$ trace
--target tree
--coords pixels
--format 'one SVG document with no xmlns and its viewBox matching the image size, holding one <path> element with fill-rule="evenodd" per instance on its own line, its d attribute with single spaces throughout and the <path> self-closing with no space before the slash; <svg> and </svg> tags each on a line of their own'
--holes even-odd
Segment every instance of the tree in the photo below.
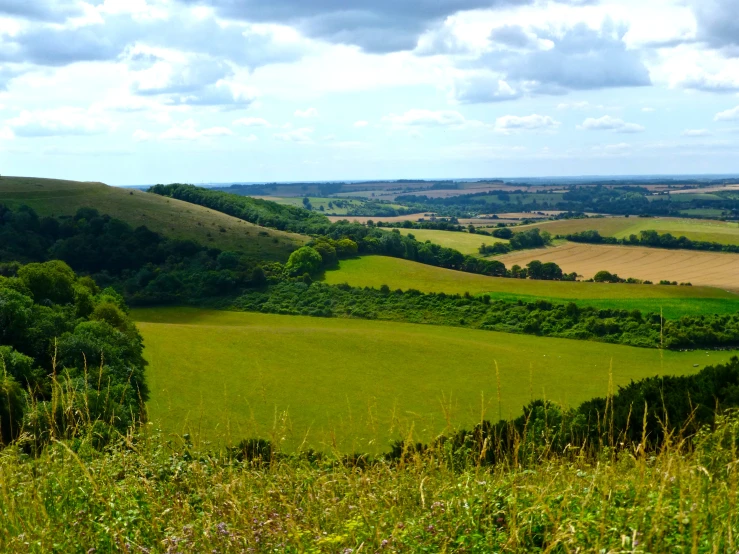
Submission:
<svg viewBox="0 0 739 554">
<path fill-rule="evenodd" d="M 40 303 L 47 300 L 57 304 L 66 304 L 74 302 L 74 285 L 76 277 L 72 269 L 63 262 L 55 260 L 50 262 L 29 264 L 19 269 L 18 276 L 32 293 L 36 303 Z"/>
<path fill-rule="evenodd" d="M 305 246 L 292 253 L 285 267 L 288 274 L 292 276 L 298 276 L 307 273 L 313 275 L 318 272 L 322 264 L 323 260 L 318 251 L 311 247 Z"/>
<path fill-rule="evenodd" d="M 309 198 L 308 197 L 304 197 L 302 201 L 304 209 L 309 210 L 309 211 L 313 209 L 312 205 Z"/>
</svg>

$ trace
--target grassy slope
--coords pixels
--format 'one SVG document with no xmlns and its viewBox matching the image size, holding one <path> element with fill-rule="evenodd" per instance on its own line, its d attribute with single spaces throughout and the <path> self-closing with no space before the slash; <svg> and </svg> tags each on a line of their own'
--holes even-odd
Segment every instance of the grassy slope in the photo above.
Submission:
<svg viewBox="0 0 739 554">
<path fill-rule="evenodd" d="M 353 286 L 378 288 L 385 283 L 393 289 L 407 289 L 412 288 L 425 292 L 443 292 L 451 294 L 462 294 L 467 291 L 473 294 L 490 293 L 494 298 L 531 300 L 540 299 L 565 302 L 570 301 L 607 308 L 639 309 L 658 312 L 662 308 L 666 317 L 679 317 L 686 314 L 709 313 L 731 313 L 739 311 L 739 295 L 715 288 L 699 287 L 672 287 L 653 285 L 638 285 L 555 282 L 509 279 L 489 277 L 444 269 L 390 257 L 371 256 L 342 261 L 339 270 L 325 272 L 325 282 L 329 284 L 348 283 Z"/>
<path fill-rule="evenodd" d="M 41 215 L 67 216 L 72 215 L 81 207 L 92 207 L 103 213 L 126 221 L 133 226 L 145 225 L 151 229 L 173 238 L 190 239 L 225 250 L 239 251 L 265 259 L 286 260 L 292 251 L 307 241 L 307 237 L 259 227 L 213 210 L 174 199 L 166 198 L 140 191 L 110 187 L 101 183 L 88 183 L 31 178 L 3 177 L 0 181 L 0 202 L 10 206 L 29 205 Z"/>
<path fill-rule="evenodd" d="M 612 236 L 623 238 L 633 234 L 639 235 L 640 231 L 647 230 L 655 230 L 661 233 L 670 233 L 676 236 L 685 236 L 692 240 L 716 242 L 727 244 L 739 244 L 739 224 L 732 222 L 697 220 L 673 218 L 639 218 L 610 217 L 606 218 L 580 219 L 545 222 L 516 228 L 516 230 L 523 230 L 533 227 L 537 227 L 555 234 L 563 235 L 586 230 L 597 230 L 604 236 Z"/>
<path fill-rule="evenodd" d="M 534 337 L 455 328 L 357 320 L 343 320 L 171 308 L 134 311 L 134 316 L 144 337 L 152 396 L 149 405 L 150 418 L 167 432 L 200 434 L 214 441 L 257 436 L 288 436 L 283 446 L 293 448 L 305 441 L 313 447 L 337 446 L 342 452 L 384 450 L 390 439 L 406 435 L 412 428 L 416 437 L 427 440 L 450 424 L 469 426 L 480 419 L 482 408 L 490 418 L 516 416 L 531 394 L 573 404 L 607 392 L 609 368 L 612 364 L 615 385 L 658 373 L 680 375 L 697 371 L 693 364 L 701 366 L 729 359 L 731 352 L 665 352 L 592 342 Z M 499 409 L 496 398 L 495 360 L 499 364 L 502 402 Z"/>
<path fill-rule="evenodd" d="M 497 238 L 463 232 L 433 230 L 415 229 L 400 229 L 400 232 L 405 235 L 412 234 L 418 241 L 423 242 L 429 241 L 441 246 L 455 249 L 466 255 L 479 255 L 479 248 L 484 243 L 489 245 L 499 242 L 507 242 L 506 240 Z"/>
</svg>

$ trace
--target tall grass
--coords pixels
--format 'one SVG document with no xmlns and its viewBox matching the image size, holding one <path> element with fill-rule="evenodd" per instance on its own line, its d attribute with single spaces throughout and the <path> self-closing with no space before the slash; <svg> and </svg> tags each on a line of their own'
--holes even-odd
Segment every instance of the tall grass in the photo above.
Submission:
<svg viewBox="0 0 739 554">
<path fill-rule="evenodd" d="M 26 436 L 0 452 L 0 551 L 7 552 L 641 552 L 737 552 L 739 517 L 737 510 L 739 413 L 731 412 L 690 438 L 670 433 L 656 452 L 644 444 L 621 444 L 621 437 L 609 437 L 597 448 L 571 444 L 559 449 L 549 442 L 547 429 L 532 428 L 513 438 L 514 446 L 495 466 L 483 466 L 479 453 L 443 441 L 428 449 L 398 445 L 394 456 L 372 460 L 359 456 L 307 453 L 275 456 L 268 443 L 245 442 L 245 448 L 212 452 L 197 450 L 187 437 L 166 437 L 149 424 L 118 437 L 104 449 L 95 444 L 95 432 L 85 432 L 78 416 L 74 433 L 56 437 L 36 458 L 27 454 Z M 79 402 L 59 399 L 63 406 L 80 406 Z M 601 427 L 607 431 L 610 419 L 606 413 Z"/>
</svg>

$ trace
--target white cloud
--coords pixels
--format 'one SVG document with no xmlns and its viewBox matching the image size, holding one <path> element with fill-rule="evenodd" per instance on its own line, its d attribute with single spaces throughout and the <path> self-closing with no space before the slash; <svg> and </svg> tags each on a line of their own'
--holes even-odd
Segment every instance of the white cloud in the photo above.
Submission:
<svg viewBox="0 0 739 554">
<path fill-rule="evenodd" d="M 495 130 L 502 133 L 507 134 L 518 131 L 550 131 L 559 127 L 561 123 L 549 116 L 544 116 L 537 114 L 533 114 L 528 116 L 517 116 L 509 115 L 497 118 L 495 126 Z"/>
<path fill-rule="evenodd" d="M 155 136 L 151 133 L 140 129 L 133 133 L 132 138 L 137 142 L 144 142 L 152 139 Z"/>
<path fill-rule="evenodd" d="M 702 137 L 709 136 L 712 134 L 708 130 L 704 129 L 687 129 L 681 133 L 681 136 L 690 137 Z"/>
<path fill-rule="evenodd" d="M 316 118 L 319 114 L 316 108 L 311 107 L 305 110 L 297 110 L 294 112 L 294 116 L 300 118 Z"/>
<path fill-rule="evenodd" d="M 656 109 L 652 107 L 643 107 L 641 110 L 642 112 L 647 113 L 652 113 L 656 111 Z"/>
<path fill-rule="evenodd" d="M 313 139 L 312 135 L 315 129 L 306 127 L 284 132 L 285 133 L 277 133 L 273 136 L 278 140 L 286 142 L 293 142 L 305 144 L 312 143 Z"/>
<path fill-rule="evenodd" d="M 0 129 L 0 140 L 11 140 L 15 138 L 15 134 L 14 134 L 12 129 L 8 127 L 3 127 L 1 128 Z"/>
<path fill-rule="evenodd" d="M 268 121 L 262 118 L 249 117 L 245 117 L 233 121 L 233 125 L 237 126 L 254 127 L 261 127 L 270 128 L 274 126 Z"/>
<path fill-rule="evenodd" d="M 11 128 L 16 136 L 23 137 L 43 137 L 102 134 L 110 130 L 113 126 L 110 121 L 103 117 L 92 116 L 87 110 L 77 108 L 66 107 L 55 109 L 29 111 L 24 109 L 17 117 L 5 121 L 7 125 Z"/>
<path fill-rule="evenodd" d="M 436 111 L 423 109 L 412 109 L 400 115 L 392 114 L 382 117 L 382 121 L 390 124 L 395 127 L 460 127 L 474 125 L 482 125 L 482 122 L 467 120 L 463 115 L 457 111 L 445 110 Z"/>
<path fill-rule="evenodd" d="M 368 126 L 369 124 L 369 122 L 362 120 L 358 121 L 356 121 L 353 126 L 356 128 L 363 128 Z"/>
<path fill-rule="evenodd" d="M 577 129 L 592 131 L 603 130 L 610 130 L 619 133 L 638 133 L 642 132 L 646 129 L 638 124 L 625 122 L 621 119 L 608 116 L 604 116 L 600 118 L 587 118 Z"/>
<path fill-rule="evenodd" d="M 739 105 L 737 107 L 723 111 L 717 114 L 714 119 L 716 121 L 735 121 L 739 120 Z"/>
</svg>

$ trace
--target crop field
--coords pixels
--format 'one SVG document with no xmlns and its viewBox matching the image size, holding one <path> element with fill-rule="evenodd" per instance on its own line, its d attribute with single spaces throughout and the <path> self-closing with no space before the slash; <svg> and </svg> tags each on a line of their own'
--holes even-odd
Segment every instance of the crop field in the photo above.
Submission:
<svg viewBox="0 0 739 554">
<path fill-rule="evenodd" d="M 345 215 L 350 209 L 362 206 L 365 201 L 350 199 L 340 199 L 328 197 L 316 197 L 308 196 L 312 206 L 315 211 L 321 211 L 320 208 L 323 207 L 322 213 L 336 215 Z M 303 197 L 258 196 L 253 197 L 275 202 L 279 204 L 297 207 L 303 207 Z M 338 202 L 342 207 L 335 206 Z"/>
<path fill-rule="evenodd" d="M 509 242 L 506 240 L 493 237 L 463 232 L 434 230 L 418 229 L 400 229 L 400 232 L 405 235 L 413 235 L 418 241 L 423 242 L 429 241 L 444 247 L 456 249 L 463 254 L 479 256 L 479 248 L 484 243 L 490 245 L 500 242 Z"/>
<path fill-rule="evenodd" d="M 134 227 L 144 225 L 152 230 L 173 238 L 189 239 L 225 250 L 238 251 L 265 259 L 285 261 L 291 252 L 309 240 L 303 236 L 260 227 L 216 211 L 178 200 L 147 193 L 142 191 L 112 187 L 99 183 L 88 183 L 42 179 L 3 177 L 0 181 L 0 203 L 13 207 L 25 204 L 31 207 L 41 216 L 72 216 L 82 207 L 93 207 L 101 213 L 124 220 Z"/>
<path fill-rule="evenodd" d="M 673 286 L 559 282 L 499 278 L 460 272 L 395 258 L 380 256 L 369 256 L 341 261 L 339 269 L 326 272 L 324 282 L 331 284 L 347 283 L 353 286 L 379 288 L 384 284 L 395 290 L 415 289 L 424 292 L 443 292 L 449 294 L 487 294 L 496 299 L 529 301 L 541 299 L 556 302 L 567 302 L 574 301 L 582 305 L 590 305 L 602 308 L 637 309 L 654 312 L 663 311 L 665 317 L 676 318 L 688 314 L 734 313 L 739 311 L 739 295 L 718 288 L 700 287 L 679 287 Z"/>
<path fill-rule="evenodd" d="M 365 224 L 369 221 L 377 222 L 380 221 L 390 223 L 394 223 L 408 221 L 416 222 L 417 221 L 430 219 L 432 214 L 428 213 L 418 213 L 392 217 L 372 216 L 328 216 L 329 220 L 332 222 L 347 220 L 358 223 Z"/>
<path fill-rule="evenodd" d="M 682 375 L 697 371 L 705 365 L 727 361 L 732 352 L 665 352 L 592 342 L 524 336 L 456 328 L 358 320 L 344 320 L 229 312 L 214 312 L 183 308 L 134 310 L 134 315 L 145 341 L 151 397 L 148 405 L 150 420 L 168 433 L 207 437 L 210 441 L 231 443 L 246 437 L 270 437 L 288 451 L 301 445 L 344 451 L 385 451 L 391 439 L 408 436 L 427 441 L 443 431 L 460 426 L 471 426 L 482 417 L 516 416 L 532 396 L 573 404 L 607 393 L 610 371 L 615 385 L 658 374 Z M 495 363 L 499 366 L 500 406 L 498 403 Z"/>
<path fill-rule="evenodd" d="M 631 277 L 656 282 L 663 280 L 687 282 L 700 286 L 716 287 L 728 290 L 739 291 L 739 254 L 699 251 L 661 249 L 641 247 L 567 243 L 560 246 L 545 249 L 527 250 L 504 255 L 496 258 L 510 267 L 516 264 L 523 266 L 533 260 L 557 263 L 566 273 L 575 272 L 587 279 L 593 277 L 598 271 L 605 270 L 616 273 L 623 278 Z"/>
<path fill-rule="evenodd" d="M 537 227 L 546 230 L 554 235 L 564 235 L 589 230 L 598 230 L 602 236 L 613 236 L 619 238 L 624 238 L 633 234 L 638 235 L 643 230 L 653 230 L 663 233 L 670 233 L 675 236 L 685 236 L 691 240 L 706 241 L 739 245 L 739 224 L 733 222 L 672 218 L 643 218 L 608 217 L 604 218 L 576 219 L 545 222 L 517 228 L 513 230 L 525 230 L 532 227 Z"/>
</svg>

